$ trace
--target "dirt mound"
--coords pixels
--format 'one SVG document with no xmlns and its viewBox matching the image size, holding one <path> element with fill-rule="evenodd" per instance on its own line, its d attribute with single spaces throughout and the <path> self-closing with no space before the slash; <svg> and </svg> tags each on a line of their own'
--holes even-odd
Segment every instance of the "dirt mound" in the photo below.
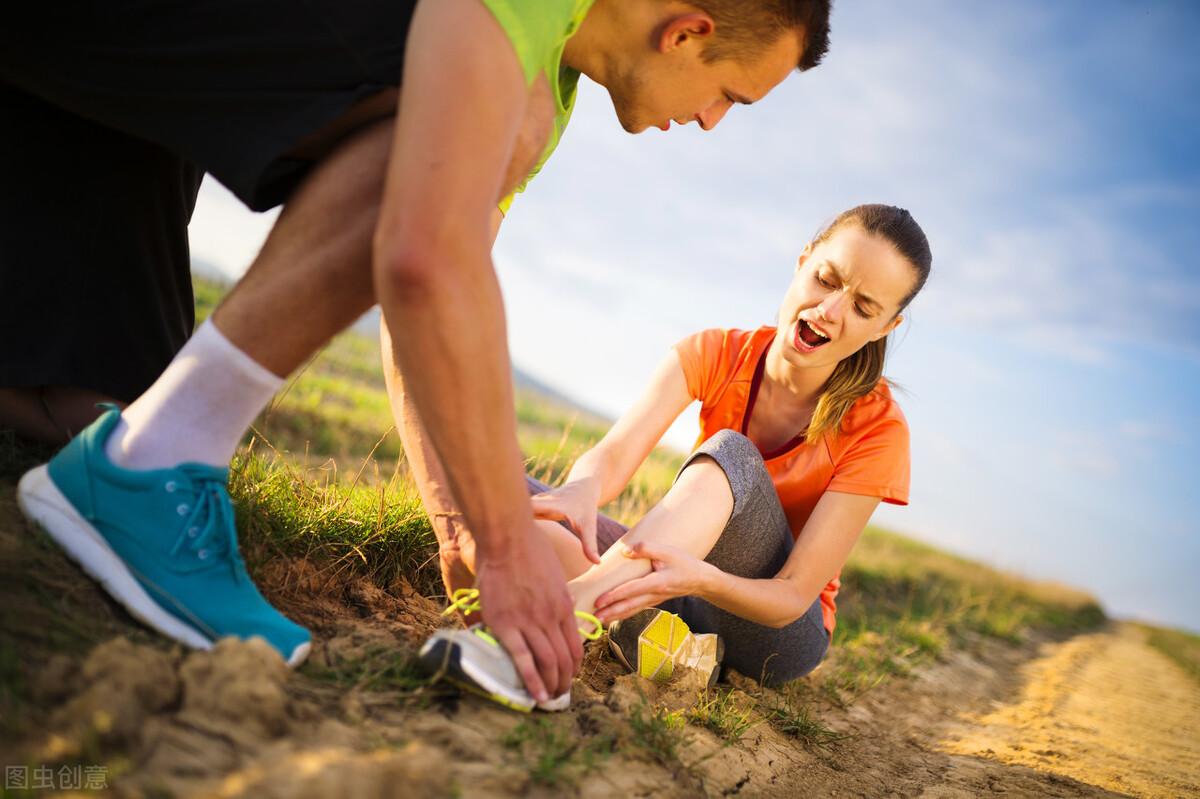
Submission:
<svg viewBox="0 0 1200 799">
<path fill-rule="evenodd" d="M 414 742 L 394 751 L 380 750 L 364 753 L 341 747 L 311 749 L 279 757 L 266 768 L 257 766 L 228 776 L 213 793 L 220 797 L 246 797 L 256 799 L 326 799 L 337 796 L 371 799 L 390 799 L 402 794 L 407 799 L 439 799 L 454 794 L 448 771 L 441 763 L 445 757 L 436 749 Z"/>
<path fill-rule="evenodd" d="M 377 627 L 392 632 L 397 639 L 414 643 L 423 640 L 444 621 L 441 616 L 442 606 L 421 594 L 402 576 L 384 587 L 363 576 L 345 574 L 335 566 L 315 563 L 306 559 L 277 558 L 265 564 L 256 577 L 268 599 L 293 619 L 315 631 L 326 633 L 347 628 L 346 622 L 352 620 L 373 622 Z"/>
<path fill-rule="evenodd" d="M 76 670 L 68 660 L 60 659 L 39 678 L 36 691 L 40 698 L 74 695 L 52 714 L 49 726 L 55 733 L 46 750 L 58 756 L 76 755 L 95 741 L 110 745 L 137 744 L 148 718 L 178 703 L 181 683 L 177 669 L 177 657 L 157 649 L 132 643 L 123 637 L 101 643 Z"/>
</svg>

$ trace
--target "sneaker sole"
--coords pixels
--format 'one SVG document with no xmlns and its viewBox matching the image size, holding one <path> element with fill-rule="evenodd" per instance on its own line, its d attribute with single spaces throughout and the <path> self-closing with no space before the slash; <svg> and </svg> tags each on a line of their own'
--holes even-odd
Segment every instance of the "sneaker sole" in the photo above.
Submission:
<svg viewBox="0 0 1200 799">
<path fill-rule="evenodd" d="M 40 526 L 86 574 L 95 580 L 138 621 L 170 638 L 193 648 L 207 650 L 213 647 L 213 641 L 165 610 L 149 595 L 123 561 L 112 549 L 96 529 L 82 517 L 56 486 L 44 465 L 28 471 L 18 484 L 18 504 L 25 516 Z M 311 649 L 311 641 L 297 647 L 287 659 L 287 666 L 296 667 L 305 660 Z"/>
<path fill-rule="evenodd" d="M 660 610 L 649 624 L 639 633 L 637 673 L 642 677 L 656 681 L 666 681 L 672 676 L 674 669 L 673 657 L 690 633 L 690 629 L 683 619 L 672 613 Z"/>
<path fill-rule="evenodd" d="M 418 657 L 423 666 L 432 674 L 440 675 L 460 688 L 500 704 L 511 709 L 526 713 L 532 710 L 534 703 L 525 698 L 513 696 L 498 682 L 469 662 L 463 662 L 460 649 L 447 640 L 438 638 L 426 642 L 419 651 Z"/>
</svg>

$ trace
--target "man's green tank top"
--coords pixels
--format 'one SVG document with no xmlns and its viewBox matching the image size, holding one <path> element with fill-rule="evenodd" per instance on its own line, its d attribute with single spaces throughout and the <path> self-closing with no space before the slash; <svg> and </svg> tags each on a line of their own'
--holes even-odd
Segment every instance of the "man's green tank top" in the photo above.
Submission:
<svg viewBox="0 0 1200 799">
<path fill-rule="evenodd" d="M 522 66 L 527 86 L 531 86 L 538 76 L 546 75 L 555 103 L 555 120 L 544 150 L 535 166 L 510 195 L 501 200 L 500 207 L 506 214 L 515 194 L 523 191 L 528 183 L 538 173 L 555 149 L 570 118 L 575 102 L 579 72 L 561 65 L 565 42 L 575 33 L 595 0 L 481 0 L 497 19 L 506 33 Z"/>
</svg>

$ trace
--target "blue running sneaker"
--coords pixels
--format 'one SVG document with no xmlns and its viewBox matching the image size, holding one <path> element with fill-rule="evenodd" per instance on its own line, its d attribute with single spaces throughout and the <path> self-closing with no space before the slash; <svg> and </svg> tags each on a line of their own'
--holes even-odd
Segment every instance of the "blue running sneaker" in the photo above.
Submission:
<svg viewBox="0 0 1200 799">
<path fill-rule="evenodd" d="M 92 577 L 136 618 L 167 636 L 195 648 L 210 649 L 219 637 L 262 637 L 282 654 L 290 667 L 301 664 L 311 649 L 310 632 L 283 616 L 263 598 L 246 571 L 238 549 L 234 515 L 227 489 L 228 470 L 191 462 L 169 469 L 136 471 L 119 468 L 106 457 L 105 444 L 121 414 L 113 407 L 74 439 L 46 465 L 31 470 L 19 481 L 18 500 L 23 513 L 42 528 Z"/>
</svg>

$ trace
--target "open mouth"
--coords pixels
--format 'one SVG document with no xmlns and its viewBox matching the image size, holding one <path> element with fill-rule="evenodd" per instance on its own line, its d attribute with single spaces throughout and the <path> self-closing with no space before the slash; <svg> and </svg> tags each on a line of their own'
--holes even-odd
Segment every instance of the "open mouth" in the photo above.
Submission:
<svg viewBox="0 0 1200 799">
<path fill-rule="evenodd" d="M 804 352 L 812 352 L 829 342 L 830 338 L 819 332 L 802 319 L 797 320 L 795 340 L 797 348 Z"/>
</svg>

